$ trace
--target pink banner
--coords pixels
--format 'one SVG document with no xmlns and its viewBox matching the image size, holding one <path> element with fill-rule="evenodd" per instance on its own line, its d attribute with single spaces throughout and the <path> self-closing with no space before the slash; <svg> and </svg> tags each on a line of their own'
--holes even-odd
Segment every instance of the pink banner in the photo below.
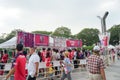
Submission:
<svg viewBox="0 0 120 80">
<path fill-rule="evenodd" d="M 82 47 L 82 40 L 67 40 L 66 43 L 67 47 Z"/>
<path fill-rule="evenodd" d="M 18 45 L 19 43 L 24 45 L 24 47 L 33 47 L 34 45 L 34 34 L 30 33 L 22 32 L 23 31 L 17 33 L 17 41 Z"/>
<path fill-rule="evenodd" d="M 35 34 L 35 46 L 48 46 L 49 44 L 49 36 L 39 34 Z"/>
<path fill-rule="evenodd" d="M 104 46 L 108 46 L 108 36 L 104 36 L 103 40 L 103 44 Z"/>
</svg>

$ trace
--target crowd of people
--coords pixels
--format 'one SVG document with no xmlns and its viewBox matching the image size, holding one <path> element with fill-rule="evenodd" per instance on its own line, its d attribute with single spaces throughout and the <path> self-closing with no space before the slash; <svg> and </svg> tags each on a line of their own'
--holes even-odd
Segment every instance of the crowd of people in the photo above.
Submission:
<svg viewBox="0 0 120 80">
<path fill-rule="evenodd" d="M 89 73 L 90 80 L 106 80 L 104 69 L 105 68 L 103 62 L 103 61 L 100 57 L 102 50 L 99 48 L 95 46 L 93 49 L 93 51 L 87 50 L 80 50 L 75 48 L 63 50 L 61 50 L 53 48 L 47 48 L 37 49 L 36 47 L 32 47 L 26 50 L 24 50 L 24 48 L 22 44 L 18 44 L 16 47 L 16 52 L 14 51 L 12 56 L 14 59 L 12 61 L 12 65 L 11 69 L 7 75 L 6 74 L 5 80 L 7 80 L 14 72 L 14 80 L 36 80 L 37 75 L 38 77 L 39 72 L 43 72 L 46 71 L 47 73 L 42 74 L 46 77 L 49 77 L 48 80 L 53 80 L 53 75 L 57 75 L 62 72 L 61 80 L 65 80 L 63 79 L 68 78 L 68 80 L 72 80 L 71 75 L 72 67 L 77 68 L 79 67 L 79 60 L 77 59 L 86 59 L 87 57 L 87 62 L 88 70 L 90 74 Z M 8 50 L 5 50 L 0 52 L 0 63 L 7 63 L 9 58 L 7 51 Z M 115 53 L 116 53 L 114 49 L 111 49 L 109 52 L 109 54 L 113 57 L 109 57 L 112 58 L 113 62 L 115 62 Z M 60 61 L 61 69 L 61 72 L 59 72 L 60 69 L 58 67 L 54 67 L 53 61 Z M 46 65 L 46 69 L 39 69 L 39 63 L 41 62 L 45 62 Z M 0 64 L 0 68 L 3 69 L 4 69 L 4 64 Z M 117 49 L 118 60 L 120 56 L 119 53 L 120 51 L 118 50 Z M 27 71 L 27 77 L 26 74 L 26 63 L 28 64 Z M 95 73 L 97 77 L 94 77 Z M 72 65 L 72 61 L 73 63 L 75 65 Z"/>
<path fill-rule="evenodd" d="M 63 67 L 63 71 L 65 69 L 65 67 L 67 67 L 66 65 L 67 65 L 68 62 L 71 63 L 71 60 L 74 60 L 74 64 L 77 64 L 77 61 L 76 61 L 77 59 L 84 59 L 89 56 L 91 53 L 90 51 L 87 51 L 87 50 L 78 50 L 74 48 L 73 49 L 59 50 L 54 48 L 54 49 L 51 49 L 51 48 L 42 48 L 41 50 L 40 49 L 32 48 L 26 50 L 23 50 L 23 46 L 22 45 L 18 44 L 16 48 L 17 51 L 15 52 L 14 50 L 12 54 L 12 58 L 14 59 L 12 60 L 12 66 L 11 69 L 8 74 L 7 74 L 6 79 L 8 79 L 12 73 L 14 73 L 15 69 L 16 69 L 16 67 L 14 68 L 15 64 L 17 64 L 17 62 L 22 63 L 21 65 L 24 65 L 24 63 L 28 62 L 28 72 L 27 72 L 28 73 L 28 80 L 32 80 L 30 78 L 33 77 L 35 73 L 37 75 L 39 73 L 39 70 L 38 71 L 33 70 L 33 73 L 31 72 L 31 69 L 36 69 L 32 67 L 35 67 L 33 66 L 35 62 L 36 65 L 39 65 L 37 63 L 39 63 L 39 62 L 45 62 L 46 63 L 46 67 L 48 67 L 47 71 L 48 71 L 48 73 L 50 73 L 50 75 L 49 74 L 45 74 L 46 77 L 49 75 L 49 76 L 52 76 L 53 75 L 53 71 L 55 73 L 56 76 L 57 74 L 61 73 L 58 71 L 59 68 L 58 67 L 53 68 L 53 62 L 52 61 L 60 61 L 61 66 Z M 2 50 L 0 54 L 0 61 L 1 63 L 7 63 L 9 59 L 9 57 L 7 52 L 7 50 L 4 50 L 4 52 Z M 24 72 L 24 70 L 21 70 L 22 69 L 22 67 L 24 67 L 24 66 L 19 66 L 19 67 L 17 67 L 17 69 L 20 69 L 20 71 L 18 70 L 19 73 L 16 72 L 16 74 L 18 74 Z M 21 58 L 19 58 L 19 56 L 21 57 L 21 54 L 22 56 L 24 55 L 26 59 L 26 60 L 25 59 L 22 61 Z M 0 67 L 2 69 L 4 68 L 4 65 L 3 64 L 0 64 Z M 77 68 L 78 66 L 77 65 L 74 65 L 74 68 Z M 64 80 L 65 76 L 64 74 L 62 78 Z M 70 72 L 70 67 L 68 66 L 68 68 Z M 16 79 L 15 79 L 15 77 L 14 78 L 15 80 L 17 79 L 18 80 L 16 76 Z M 21 49 L 18 48 L 22 47 Z M 65 53 L 67 54 L 65 55 Z M 68 78 L 70 78 L 69 76 Z M 22 72 L 19 72 L 22 71 Z M 36 63 L 36 62 L 38 62 Z M 26 71 L 25 72 L 26 73 Z M 35 54 L 34 53 L 35 53 Z M 34 56 L 33 55 L 34 55 Z M 36 56 L 35 56 L 36 55 Z M 42 70 L 41 70 L 42 71 Z M 35 77 L 34 77 L 35 78 Z M 23 80 L 23 79 L 22 79 Z M 35 79 L 34 80 L 35 80 Z"/>
</svg>

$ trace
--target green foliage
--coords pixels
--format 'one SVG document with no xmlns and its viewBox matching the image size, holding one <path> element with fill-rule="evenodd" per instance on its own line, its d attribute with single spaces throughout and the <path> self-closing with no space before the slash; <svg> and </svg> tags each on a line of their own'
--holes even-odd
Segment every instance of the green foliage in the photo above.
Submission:
<svg viewBox="0 0 120 80">
<path fill-rule="evenodd" d="M 77 38 L 80 39 L 82 39 L 83 43 L 83 44 L 89 46 L 87 45 L 92 45 L 97 42 L 99 41 L 98 35 L 99 31 L 98 29 L 94 29 L 90 28 L 92 29 L 86 28 L 84 29 L 80 32 L 77 34 Z"/>
<path fill-rule="evenodd" d="M 4 39 L 0 39 L 0 43 L 4 42 Z"/>
<path fill-rule="evenodd" d="M 54 36 L 62 37 L 76 39 L 82 39 L 83 43 L 83 45 L 87 45 L 88 47 L 87 47 L 89 50 L 89 45 L 90 46 L 99 41 L 98 34 L 99 34 L 99 30 L 98 29 L 88 28 L 83 29 L 82 31 L 75 35 L 71 35 L 71 29 L 70 29 L 66 27 L 60 26 L 62 27 L 58 27 L 54 32 L 42 31 L 32 31 L 32 33 L 42 34 Z M 110 34 L 110 44 L 114 45 L 119 44 L 120 38 L 120 25 L 116 25 L 112 26 L 108 31 L 112 34 Z M 11 32 L 10 34 L 9 34 L 4 38 L 3 39 L 1 35 L 0 42 L 1 43 L 2 43 L 10 39 L 16 35 L 16 31 L 22 31 L 24 30 L 17 29 L 12 31 Z"/>
<path fill-rule="evenodd" d="M 16 29 L 12 31 L 10 31 L 12 32 L 8 34 L 4 39 L 0 39 L 0 43 L 2 43 L 10 39 L 15 36 L 17 31 L 23 31 L 20 29 Z"/>
<path fill-rule="evenodd" d="M 108 31 L 110 32 L 110 44 L 114 45 L 119 44 L 120 38 L 120 25 L 116 25 L 112 26 Z"/>
<path fill-rule="evenodd" d="M 6 36 L 5 41 L 9 40 L 10 39 L 16 35 L 16 30 L 13 30 L 11 33 Z"/>
<path fill-rule="evenodd" d="M 78 39 L 76 35 L 71 35 L 70 37 L 73 39 Z"/>
<path fill-rule="evenodd" d="M 0 39 L 0 43 L 2 43 L 10 39 L 16 35 L 16 31 L 14 30 L 3 39 Z"/>
<path fill-rule="evenodd" d="M 62 27 L 64 26 L 57 28 L 52 35 L 53 36 L 64 37 L 68 38 L 71 37 L 71 30 L 66 27 Z"/>
<path fill-rule="evenodd" d="M 44 31 L 32 31 L 32 33 L 41 34 L 49 35 L 53 33 L 52 32 Z"/>
<path fill-rule="evenodd" d="M 94 46 L 87 46 L 83 47 L 83 49 L 88 50 L 92 50 Z"/>
</svg>

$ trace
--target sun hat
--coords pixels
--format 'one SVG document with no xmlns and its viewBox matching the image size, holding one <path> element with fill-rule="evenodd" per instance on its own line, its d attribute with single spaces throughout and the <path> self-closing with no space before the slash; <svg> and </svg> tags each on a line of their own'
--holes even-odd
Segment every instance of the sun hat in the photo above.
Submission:
<svg viewBox="0 0 120 80">
<path fill-rule="evenodd" d="M 69 54 L 66 50 L 66 52 L 64 52 L 64 54 L 67 58 Z"/>
</svg>

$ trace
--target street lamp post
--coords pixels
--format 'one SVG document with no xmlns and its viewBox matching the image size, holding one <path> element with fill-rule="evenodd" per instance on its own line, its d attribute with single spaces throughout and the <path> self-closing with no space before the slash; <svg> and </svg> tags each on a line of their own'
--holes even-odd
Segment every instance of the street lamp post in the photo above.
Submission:
<svg viewBox="0 0 120 80">
<path fill-rule="evenodd" d="M 104 15 L 102 20 L 103 22 L 103 33 L 106 34 L 106 21 L 105 21 L 109 13 L 107 10 Z"/>
<path fill-rule="evenodd" d="M 106 35 L 106 21 L 105 21 L 109 13 L 110 12 L 106 11 L 103 17 L 97 16 L 101 21 L 101 25 L 102 33 L 103 36 Z M 109 65 L 108 62 L 107 50 L 107 46 L 105 46 L 105 51 L 106 61 L 107 65 Z"/>
<path fill-rule="evenodd" d="M 101 24 L 102 34 L 106 34 L 106 21 L 105 21 L 109 13 L 108 11 L 106 12 L 105 13 L 103 17 L 97 16 L 101 21 Z"/>
<path fill-rule="evenodd" d="M 104 31 L 103 28 L 104 30 L 103 25 L 103 18 L 99 16 L 96 16 L 100 19 L 101 23 L 101 30 L 103 34 L 104 32 Z"/>
</svg>

